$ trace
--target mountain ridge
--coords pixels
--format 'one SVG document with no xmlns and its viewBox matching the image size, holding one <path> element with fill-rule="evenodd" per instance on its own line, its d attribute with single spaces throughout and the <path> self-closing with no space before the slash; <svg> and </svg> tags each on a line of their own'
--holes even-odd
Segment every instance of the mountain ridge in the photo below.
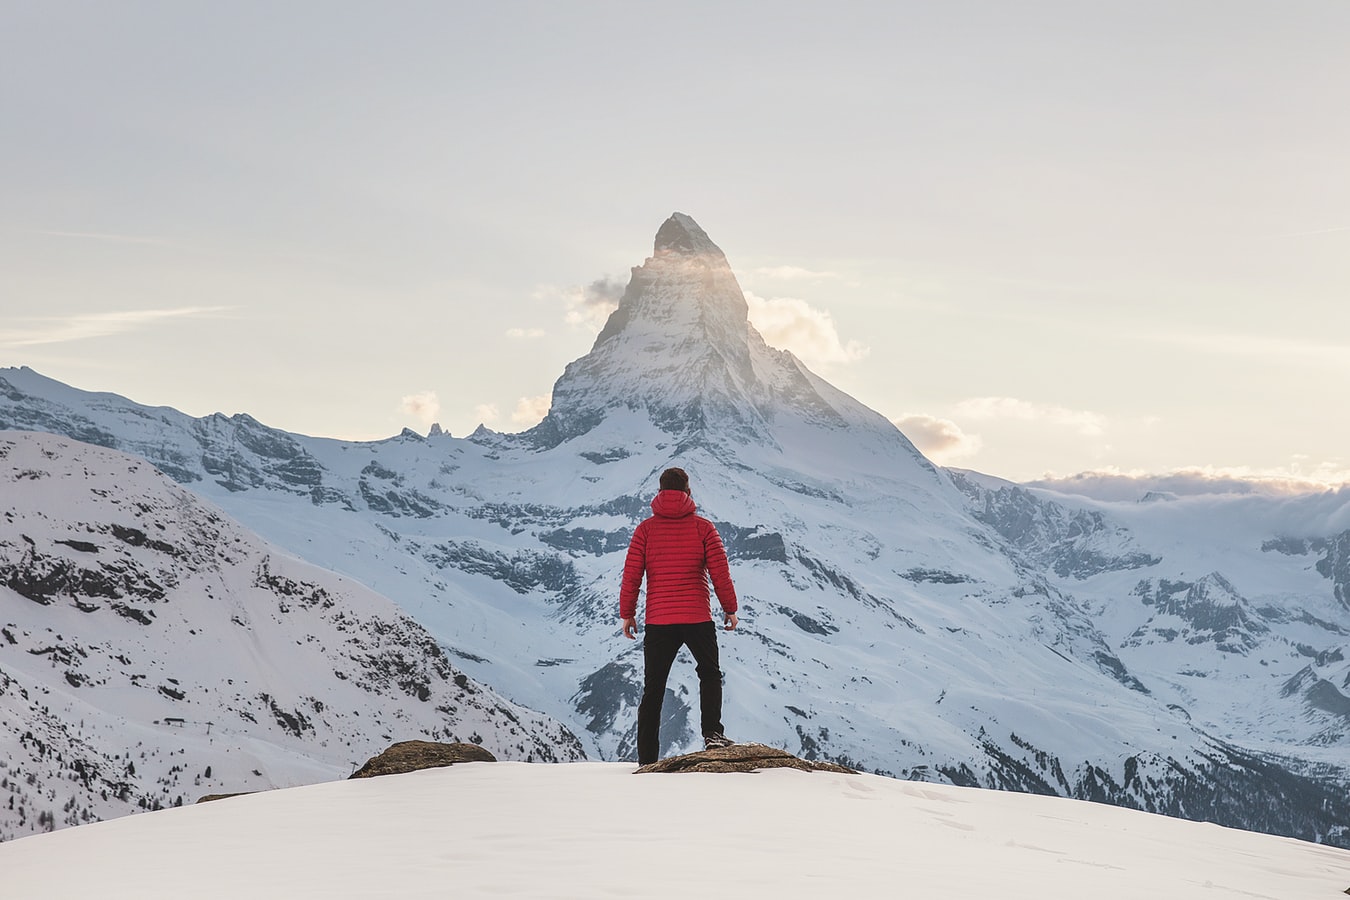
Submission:
<svg viewBox="0 0 1350 900">
<path fill-rule="evenodd" d="M 38 433 L 0 432 L 0 484 L 7 503 L 0 524 L 0 748 L 4 749 L 0 839 L 186 802 L 216 786 L 235 792 L 341 776 L 348 765 L 399 734 L 486 741 L 505 758 L 553 760 L 584 758 L 579 743 L 559 724 L 507 701 L 455 668 L 428 634 L 381 597 L 270 547 L 136 457 Z"/>
<path fill-rule="evenodd" d="M 902 444 L 915 458 L 923 458 L 892 423 L 816 377 L 788 352 L 770 348 L 749 320 L 749 307 L 725 255 L 691 217 L 675 212 L 658 230 L 652 256 L 634 270 L 620 301 L 586 356 L 572 363 L 554 385 L 551 408 L 539 425 L 523 434 L 523 439 L 546 450 L 585 433 L 603 421 L 606 411 L 617 406 L 644 410 L 667 434 L 717 445 L 725 436 L 782 447 L 774 426 L 778 418 L 800 418 L 817 425 L 863 428 Z"/>
<path fill-rule="evenodd" d="M 617 639 L 615 597 L 626 538 L 643 517 L 660 469 L 678 463 L 692 473 L 696 500 L 727 538 L 745 626 L 724 639 L 729 728 L 804 756 L 908 778 L 1065 794 L 1346 843 L 1343 752 L 1350 726 L 1338 705 L 1350 615 L 1335 594 L 1339 545 L 1279 543 L 1290 521 L 1335 521 L 1325 499 L 1278 506 L 1191 500 L 1122 506 L 1075 500 L 941 469 L 923 457 L 894 426 L 761 339 L 739 312 L 744 301 L 731 269 L 684 230 L 637 269 L 604 339 L 560 376 L 549 417 L 531 432 L 428 439 L 409 433 L 369 445 L 290 435 L 243 417 L 190 417 L 59 387 L 25 371 L 0 371 L 0 426 L 89 434 L 145 456 L 277 544 L 387 595 L 430 631 L 470 676 L 569 726 L 595 758 L 631 756 L 641 663 L 634 646 Z M 1130 640 L 1158 611 L 1139 584 L 1195 583 L 1212 572 L 1229 584 L 1268 629 L 1221 650 L 1219 641 Z M 692 676 L 677 664 L 667 699 L 663 753 L 694 742 Z M 695 312 L 705 305 L 721 310 L 714 353 Z M 715 385 L 684 378 L 692 359 Z M 1291 681 L 1320 658 L 1314 676 Z"/>
</svg>

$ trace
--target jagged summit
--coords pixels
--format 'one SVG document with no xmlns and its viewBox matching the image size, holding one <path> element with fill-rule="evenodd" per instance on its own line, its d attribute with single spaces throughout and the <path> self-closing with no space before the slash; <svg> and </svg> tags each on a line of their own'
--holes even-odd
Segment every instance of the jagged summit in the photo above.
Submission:
<svg viewBox="0 0 1350 900">
<path fill-rule="evenodd" d="M 598 336 L 592 353 L 620 334 L 653 336 L 683 338 L 706 342 L 733 356 L 744 355 L 738 348 L 745 343 L 749 311 L 741 289 L 722 250 L 692 218 L 677 211 L 660 226 L 654 242 L 653 256 L 632 270 L 632 276 L 619 305 Z"/>
<path fill-rule="evenodd" d="M 812 374 L 791 353 L 770 348 L 749 321 L 749 306 L 724 253 L 690 215 L 675 212 L 658 228 L 652 256 L 635 268 L 619 304 L 599 334 L 589 354 L 571 363 L 555 384 L 550 414 L 526 435 L 533 446 L 549 448 L 594 430 L 617 410 L 643 412 L 653 425 L 683 445 L 731 441 L 781 447 L 776 426 L 793 420 L 836 428 L 855 425 L 899 443 L 905 455 L 917 455 L 910 444 L 883 418 Z"/>
<path fill-rule="evenodd" d="M 726 263 L 724 254 L 692 217 L 675 211 L 662 225 L 656 234 L 654 246 L 654 256 L 661 257 L 670 255 L 691 256 L 705 256 Z"/>
</svg>

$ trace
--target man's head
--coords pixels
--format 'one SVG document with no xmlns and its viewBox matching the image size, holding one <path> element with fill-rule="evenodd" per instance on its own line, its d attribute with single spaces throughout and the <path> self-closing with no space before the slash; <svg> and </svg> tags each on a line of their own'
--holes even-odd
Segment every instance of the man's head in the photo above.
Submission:
<svg viewBox="0 0 1350 900">
<path fill-rule="evenodd" d="M 687 494 L 690 493 L 688 474 L 681 468 L 673 467 L 667 469 L 661 474 L 659 484 L 661 490 L 678 490 Z"/>
</svg>

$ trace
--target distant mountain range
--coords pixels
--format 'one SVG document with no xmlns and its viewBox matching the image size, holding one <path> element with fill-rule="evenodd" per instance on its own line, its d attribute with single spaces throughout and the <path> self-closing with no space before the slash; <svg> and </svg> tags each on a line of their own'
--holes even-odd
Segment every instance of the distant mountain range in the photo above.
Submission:
<svg viewBox="0 0 1350 900">
<path fill-rule="evenodd" d="M 522 434 L 404 434 L 376 443 L 352 443 L 288 434 L 244 416 L 196 418 L 58 384 L 27 369 L 0 370 L 0 428 L 47 432 L 140 457 L 285 551 L 388 597 L 430 634 L 466 675 L 539 714 L 515 737 L 519 755 L 540 754 L 553 737 L 559 759 L 576 752 L 560 722 L 592 758 L 632 759 L 641 647 L 617 636 L 617 585 L 627 537 L 647 512 L 660 470 L 674 463 L 690 471 L 695 500 L 723 533 L 743 603 L 742 630 L 722 637 L 729 734 L 896 777 L 1068 795 L 1350 846 L 1345 754 L 1350 732 L 1350 495 L 1181 497 L 1171 502 L 1100 503 L 934 466 L 886 419 L 831 386 L 789 353 L 768 347 L 748 321 L 745 300 L 726 257 L 691 218 L 677 213 L 666 222 L 591 351 L 565 368 L 544 421 Z M 672 678 L 662 738 L 668 753 L 695 740 L 693 665 L 680 663 Z M 53 610 L 10 586 L 0 609 L 22 608 L 30 631 Z M 50 669 L 42 686 L 64 698 L 102 696 Z M 48 540 L 88 540 L 63 511 L 48 522 Z M 23 529 L 6 520 L 1 534 L 22 561 Z M 155 514 L 116 520 L 154 537 Z M 12 674 L 12 653 L 0 646 L 0 673 Z"/>
</svg>

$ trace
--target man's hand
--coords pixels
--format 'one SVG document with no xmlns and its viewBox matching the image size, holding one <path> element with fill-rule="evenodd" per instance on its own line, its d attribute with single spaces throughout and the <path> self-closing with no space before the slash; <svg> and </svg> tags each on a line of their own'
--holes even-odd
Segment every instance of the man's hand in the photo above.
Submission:
<svg viewBox="0 0 1350 900">
<path fill-rule="evenodd" d="M 636 639 L 636 622 L 635 617 L 621 618 L 622 631 L 625 637 L 631 640 Z"/>
<path fill-rule="evenodd" d="M 734 613 L 727 613 L 725 616 L 725 630 L 732 631 L 736 629 L 738 624 L 738 616 Z"/>
</svg>

